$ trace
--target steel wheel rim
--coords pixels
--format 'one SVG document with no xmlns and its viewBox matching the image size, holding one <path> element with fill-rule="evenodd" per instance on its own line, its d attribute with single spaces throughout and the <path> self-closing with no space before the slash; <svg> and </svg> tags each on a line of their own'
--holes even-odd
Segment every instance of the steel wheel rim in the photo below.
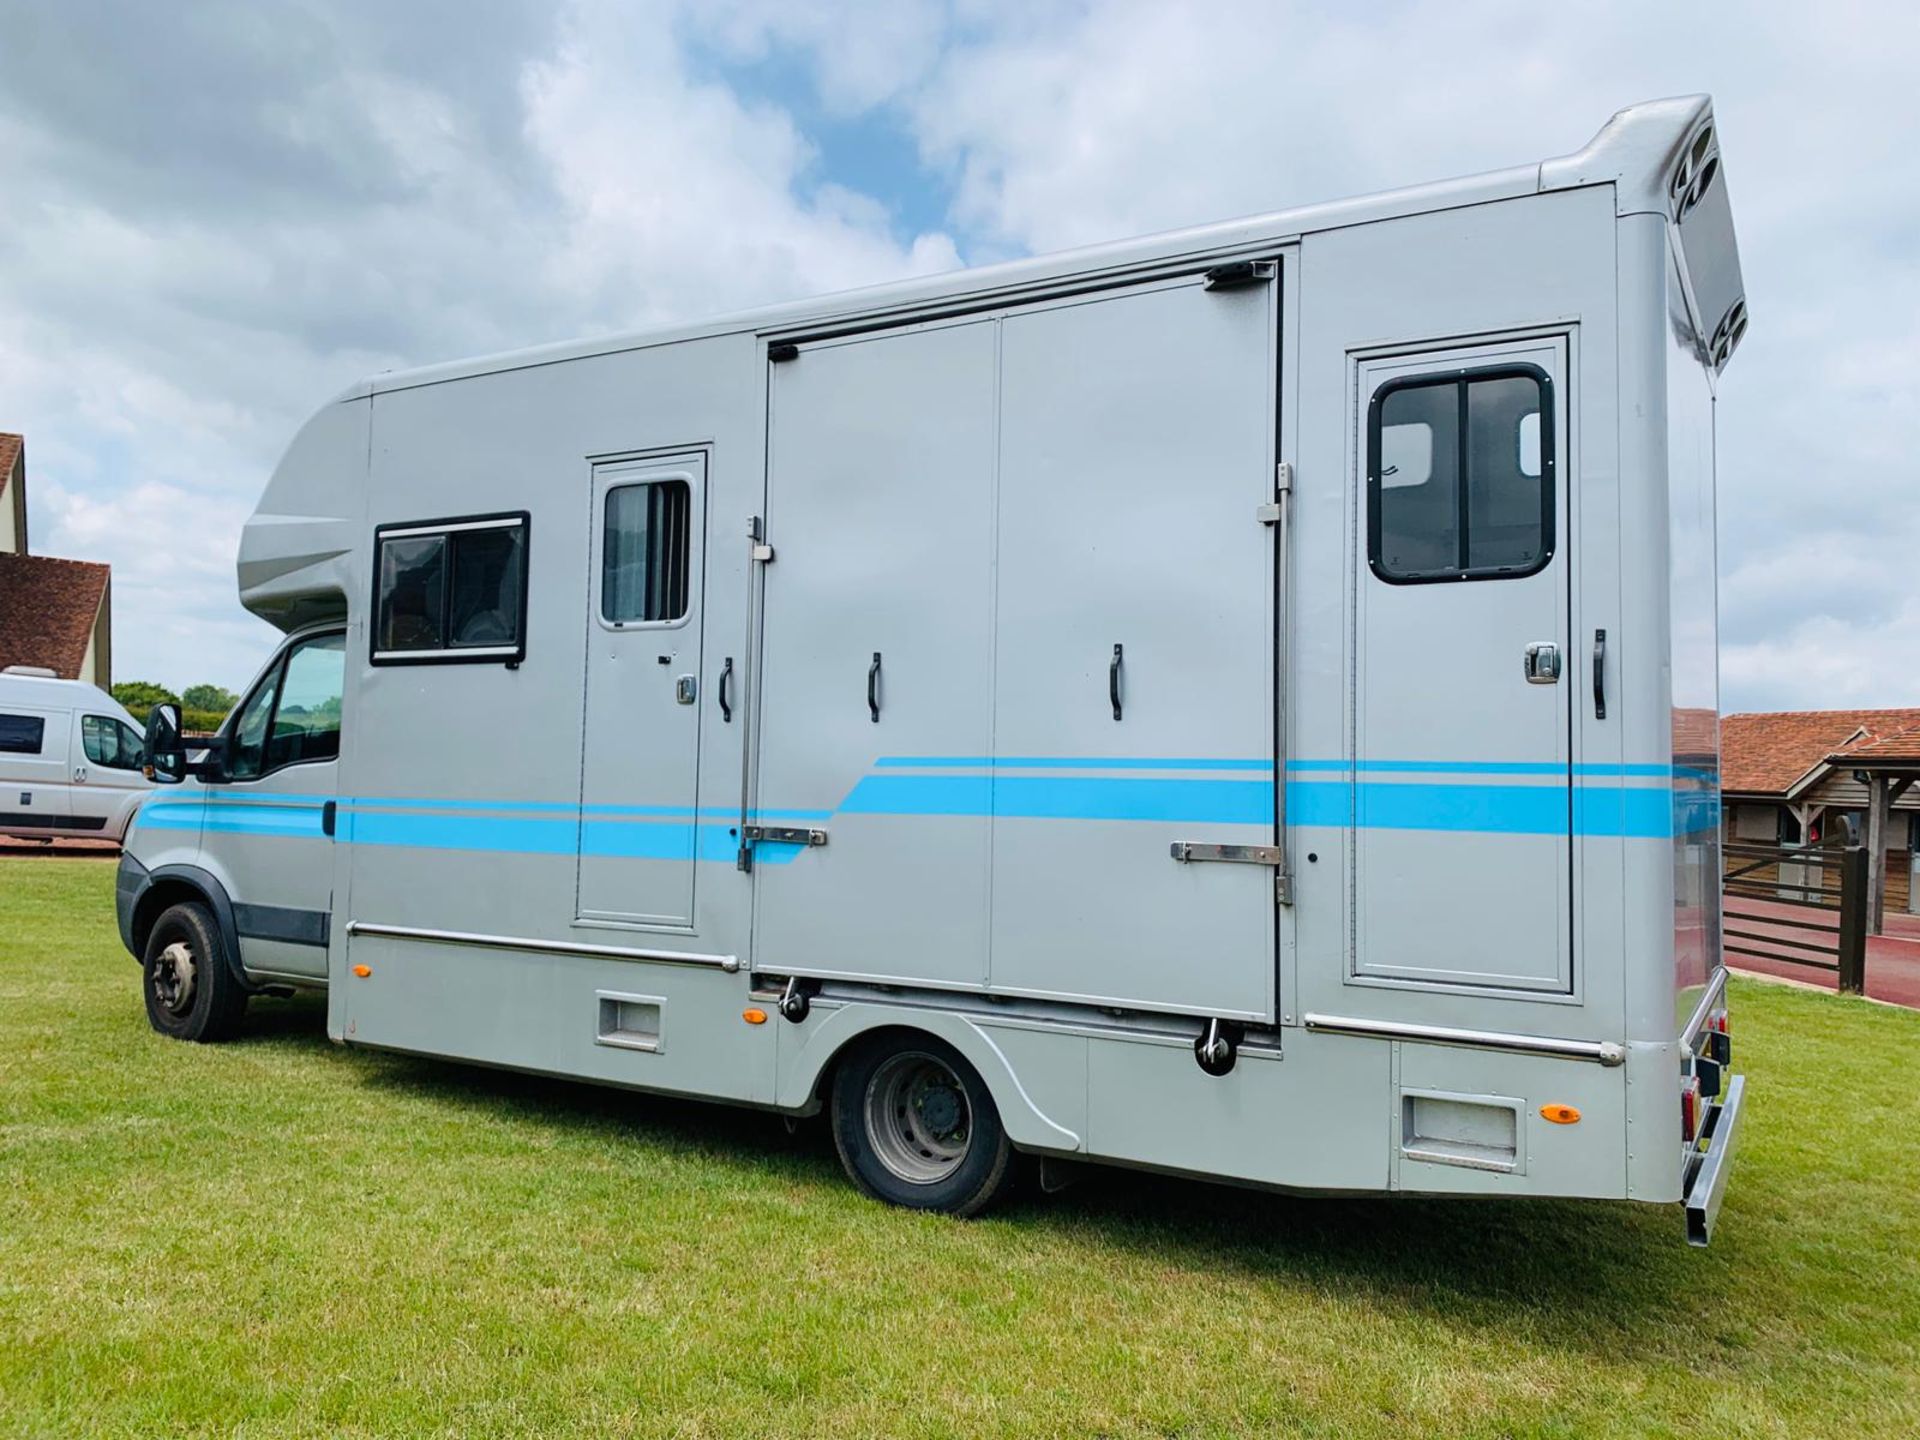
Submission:
<svg viewBox="0 0 1920 1440">
<path fill-rule="evenodd" d="M 867 1134 L 876 1157 L 889 1173 L 911 1185 L 931 1185 L 949 1178 L 960 1168 L 969 1152 L 972 1134 L 972 1115 L 964 1086 L 946 1063 L 926 1052 L 905 1052 L 890 1057 L 875 1070 L 866 1090 L 864 1111 Z"/>
<path fill-rule="evenodd" d="M 175 941 L 163 948 L 154 961 L 153 985 L 156 998 L 169 1013 L 176 1016 L 186 1013 L 191 1008 L 197 977 L 197 966 L 192 949 L 185 941 Z"/>
</svg>

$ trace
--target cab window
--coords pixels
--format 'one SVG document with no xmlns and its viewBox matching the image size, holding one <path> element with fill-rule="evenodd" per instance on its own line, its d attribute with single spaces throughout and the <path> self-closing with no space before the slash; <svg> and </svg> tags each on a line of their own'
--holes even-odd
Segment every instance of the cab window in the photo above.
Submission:
<svg viewBox="0 0 1920 1440">
<path fill-rule="evenodd" d="M 83 748 L 89 762 L 99 767 L 122 770 L 137 770 L 142 764 L 143 739 L 128 725 L 112 716 L 83 715 L 81 722 Z"/>
<path fill-rule="evenodd" d="M 292 764 L 337 758 L 339 750 L 344 673 L 345 636 L 339 632 L 299 641 L 263 678 L 234 715 L 225 762 L 229 779 L 253 779 Z"/>
<path fill-rule="evenodd" d="M 344 666 L 344 634 L 333 634 L 305 641 L 289 653 L 267 745 L 267 767 L 271 769 L 312 760 L 334 759 L 339 753 Z"/>
</svg>

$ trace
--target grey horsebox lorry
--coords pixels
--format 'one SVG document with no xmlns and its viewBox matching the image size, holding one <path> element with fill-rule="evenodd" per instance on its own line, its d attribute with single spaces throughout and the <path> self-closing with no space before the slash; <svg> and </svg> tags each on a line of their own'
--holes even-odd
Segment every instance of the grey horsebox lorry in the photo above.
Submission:
<svg viewBox="0 0 1920 1440">
<path fill-rule="evenodd" d="M 324 986 L 332 1040 L 804 1115 L 824 1110 L 851 1178 L 886 1201 L 965 1214 L 987 1205 L 1031 1156 L 1045 1183 L 1095 1161 L 1299 1191 L 1622 1198 L 1683 1207 L 1689 1238 L 1705 1243 L 1724 1194 L 1744 1093 L 1730 1066 L 1719 921 L 1714 391 L 1747 323 L 1724 167 L 1706 97 L 1627 108 L 1578 153 L 1488 174 L 630 335 L 378 376 L 327 403 L 298 433 L 243 533 L 239 598 L 287 637 L 204 757 L 186 757 L 164 708 L 146 738 L 156 781 L 127 838 L 117 908 L 156 1029 L 189 1040 L 231 1035 L 252 992 Z"/>
</svg>

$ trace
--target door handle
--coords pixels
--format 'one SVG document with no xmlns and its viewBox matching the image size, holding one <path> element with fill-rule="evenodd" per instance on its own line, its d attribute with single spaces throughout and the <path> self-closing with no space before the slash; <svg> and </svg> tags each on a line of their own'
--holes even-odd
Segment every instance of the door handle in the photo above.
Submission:
<svg viewBox="0 0 1920 1440">
<path fill-rule="evenodd" d="M 734 667 L 733 657 L 725 657 L 717 688 L 717 697 L 724 723 L 730 723 L 732 718 L 731 690 Z"/>
<path fill-rule="evenodd" d="M 76 767 L 73 773 L 73 777 L 76 782 L 84 783 L 86 778 L 87 773 L 85 767 Z"/>
<path fill-rule="evenodd" d="M 1605 684 L 1606 629 L 1595 629 L 1592 669 L 1593 695 L 1595 719 L 1606 719 Z"/>
<path fill-rule="evenodd" d="M 682 705 L 693 705 L 697 697 L 697 682 L 694 674 L 683 674 L 675 678 L 675 702 Z"/>
<path fill-rule="evenodd" d="M 1562 670 L 1562 659 L 1559 645 L 1554 642 L 1532 642 L 1525 647 L 1523 664 L 1524 674 L 1528 684 L 1549 685 L 1559 682 Z"/>
<path fill-rule="evenodd" d="M 1113 721 L 1118 722 L 1123 719 L 1123 709 L 1120 689 L 1123 660 L 1123 645 L 1117 642 L 1113 648 L 1109 671 L 1109 695 Z"/>
<path fill-rule="evenodd" d="M 867 702 L 870 712 L 870 721 L 877 724 L 880 718 L 879 684 L 882 666 L 882 653 L 877 651 L 872 653 L 872 659 L 867 676 Z"/>
</svg>

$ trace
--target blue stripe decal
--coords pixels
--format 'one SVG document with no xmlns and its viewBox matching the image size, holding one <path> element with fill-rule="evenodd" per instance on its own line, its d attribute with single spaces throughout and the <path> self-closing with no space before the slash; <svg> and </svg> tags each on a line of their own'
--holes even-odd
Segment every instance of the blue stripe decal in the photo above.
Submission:
<svg viewBox="0 0 1920 1440">
<path fill-rule="evenodd" d="M 1659 765 L 1582 765 L 1572 787 L 1553 782 L 1569 768 L 1548 762 L 1351 761 L 1292 760 L 1288 771 L 1321 778 L 1288 778 L 1287 799 L 1290 826 L 1441 832 L 1671 839 L 1708 832 L 1719 825 L 1720 797 L 1693 772 Z M 1252 758 L 882 757 L 835 809 L 762 809 L 753 818 L 826 822 L 837 814 L 1272 826 L 1274 793 L 1270 762 Z M 737 851 L 737 812 L 716 807 L 624 806 L 512 800 L 342 797 L 336 838 L 365 845 L 674 861 L 733 862 Z M 154 797 L 141 806 L 139 823 L 157 828 L 320 839 L 321 798 L 253 793 L 216 794 Z M 754 849 L 764 863 L 787 863 L 806 847 L 761 842 Z M 1629 779 L 1670 778 L 1666 786 L 1622 784 Z M 1365 779 L 1358 775 L 1432 776 L 1428 779 Z M 1453 777 L 1514 777 L 1481 784 Z M 1138 770 L 1217 773 L 1137 775 Z M 1037 770 L 1098 773 L 1032 774 Z"/>
<path fill-rule="evenodd" d="M 1067 769 L 1229 771 L 1272 772 L 1273 761 L 1265 759 L 1181 758 L 1021 757 L 936 757 L 883 757 L 875 761 L 876 768 L 962 769 Z"/>
<path fill-rule="evenodd" d="M 859 782 L 841 807 L 843 813 L 865 814 L 987 816 L 1088 820 L 1186 821 L 1196 823 L 1271 824 L 1273 817 L 1273 787 L 1269 781 L 1253 781 L 1011 777 L 997 776 L 868 776 Z"/>
<path fill-rule="evenodd" d="M 1289 760 L 1286 767 L 1289 772 L 1384 773 L 1459 775 L 1563 776 L 1570 773 L 1590 777 L 1668 779 L 1677 775 L 1700 776 L 1705 773 L 1663 764 L 1637 764 L 1481 761 L 1308 759 Z M 1243 771 L 1272 773 L 1274 762 L 1264 758 L 1169 757 L 1165 758 L 1045 757 L 888 756 L 875 761 L 876 768 L 1017 770 L 1038 769 L 1075 770 Z"/>
<path fill-rule="evenodd" d="M 429 814 L 358 809 L 340 816 L 338 839 L 354 844 L 452 850 L 571 856 L 577 851 L 596 858 L 718 862 L 733 863 L 739 842 L 733 826 L 722 824 L 586 822 L 584 829 L 576 818 L 515 818 L 468 814 Z M 806 847 L 786 844 L 762 844 L 755 847 L 757 863 L 788 863 Z"/>
</svg>

